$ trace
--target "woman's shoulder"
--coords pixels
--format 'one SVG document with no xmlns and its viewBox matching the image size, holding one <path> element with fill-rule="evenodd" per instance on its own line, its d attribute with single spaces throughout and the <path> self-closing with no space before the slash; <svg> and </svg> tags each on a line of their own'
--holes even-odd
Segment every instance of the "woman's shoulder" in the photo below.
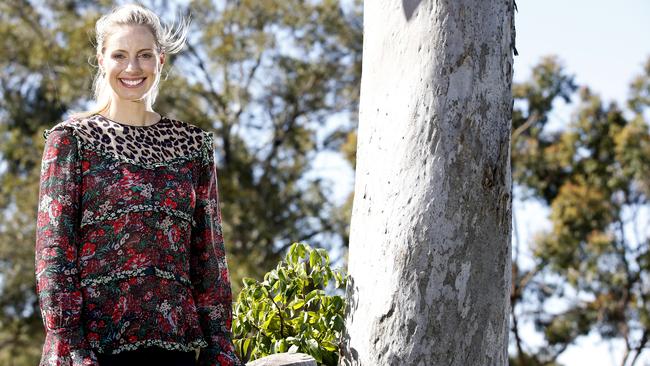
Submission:
<svg viewBox="0 0 650 366">
<path fill-rule="evenodd" d="M 193 149 L 199 153 L 198 155 L 203 166 L 213 162 L 214 156 L 214 151 L 216 148 L 214 133 L 211 131 L 198 126 L 192 123 L 175 119 L 170 119 L 173 123 L 192 132 L 190 135 L 194 135 L 194 145 Z"/>
<path fill-rule="evenodd" d="M 183 120 L 178 119 L 171 117 L 167 116 L 162 118 L 168 118 L 173 123 L 198 133 L 206 134 L 210 134 L 212 133 L 208 130 L 194 123 Z"/>
<path fill-rule="evenodd" d="M 78 127 L 79 121 L 75 118 L 68 118 L 57 122 L 51 127 L 44 130 L 42 134 L 46 140 L 53 132 L 57 132 L 58 134 L 70 136 L 74 136 L 74 132 Z"/>
<path fill-rule="evenodd" d="M 200 135 L 210 134 L 210 132 L 201 127 L 200 127 L 195 124 L 182 120 L 171 117 L 164 116 L 161 118 L 169 120 L 172 124 L 176 126 L 189 131 L 195 134 Z"/>
<path fill-rule="evenodd" d="M 173 124 L 180 126 L 185 129 L 191 131 L 194 135 L 198 144 L 202 147 L 206 147 L 210 149 L 214 149 L 214 135 L 212 131 L 207 130 L 192 123 L 176 119 L 165 117 L 171 120 Z"/>
</svg>

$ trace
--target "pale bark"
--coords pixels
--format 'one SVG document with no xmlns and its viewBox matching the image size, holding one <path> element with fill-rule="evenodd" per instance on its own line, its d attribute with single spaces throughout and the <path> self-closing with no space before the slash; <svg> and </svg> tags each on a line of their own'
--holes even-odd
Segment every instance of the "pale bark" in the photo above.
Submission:
<svg viewBox="0 0 650 366">
<path fill-rule="evenodd" d="M 465 366 L 506 365 L 509 324 L 509 296 L 511 276 L 511 194 L 510 161 L 513 0 L 373 0 L 364 2 L 364 41 L 356 172 L 349 255 L 348 311 L 341 364 L 370 366 L 391 365 L 460 365 Z"/>
</svg>

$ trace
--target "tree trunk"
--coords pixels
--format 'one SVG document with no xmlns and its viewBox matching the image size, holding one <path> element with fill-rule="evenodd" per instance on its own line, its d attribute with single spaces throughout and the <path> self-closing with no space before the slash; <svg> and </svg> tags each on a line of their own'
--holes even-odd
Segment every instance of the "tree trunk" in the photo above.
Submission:
<svg viewBox="0 0 650 366">
<path fill-rule="evenodd" d="M 467 366 L 506 365 L 509 324 L 509 296 L 511 277 L 511 183 L 510 159 L 512 56 L 514 33 L 512 0 L 372 0 L 364 4 L 364 41 L 356 177 L 350 238 L 346 328 L 340 365 L 387 365 L 457 365 Z"/>
</svg>

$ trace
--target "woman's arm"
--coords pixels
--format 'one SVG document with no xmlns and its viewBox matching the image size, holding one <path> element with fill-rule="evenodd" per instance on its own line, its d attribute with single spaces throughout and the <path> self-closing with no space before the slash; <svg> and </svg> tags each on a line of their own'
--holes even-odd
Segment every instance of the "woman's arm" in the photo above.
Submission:
<svg viewBox="0 0 650 366">
<path fill-rule="evenodd" d="M 82 305 L 82 296 L 79 286 L 79 276 L 77 266 L 77 240 L 79 228 L 80 191 L 81 183 L 79 155 L 76 138 L 71 131 L 64 127 L 50 130 L 45 133 L 46 140 L 41 168 L 35 250 L 36 280 L 36 289 L 46 333 L 40 365 L 81 366 L 98 365 L 95 354 L 90 348 L 85 337 L 80 317 Z"/>
<path fill-rule="evenodd" d="M 221 214 L 217 184 L 217 170 L 214 160 L 212 138 L 211 134 L 205 133 L 204 138 L 204 161 L 199 173 L 196 194 L 196 204 L 194 214 L 195 226 L 192 231 L 190 274 L 193 287 L 193 296 L 197 306 L 197 310 L 202 329 L 208 343 L 208 348 L 201 349 L 199 356 L 199 366 L 238 366 L 243 365 L 235 352 L 231 337 L 232 305 L 232 298 L 229 275 L 226 260 L 223 236 L 221 224 Z"/>
</svg>

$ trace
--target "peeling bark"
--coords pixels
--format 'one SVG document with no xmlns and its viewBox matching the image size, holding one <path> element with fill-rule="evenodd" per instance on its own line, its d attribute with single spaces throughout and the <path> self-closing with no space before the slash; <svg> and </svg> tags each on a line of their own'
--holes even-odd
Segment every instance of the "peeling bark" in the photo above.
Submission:
<svg viewBox="0 0 650 366">
<path fill-rule="evenodd" d="M 510 159 L 513 8 L 512 0 L 386 0 L 364 2 L 364 41 L 355 189 L 350 238 L 346 328 L 340 364 L 369 366 L 390 365 L 506 365 L 509 324 L 509 296 L 511 276 L 511 178 Z"/>
</svg>

